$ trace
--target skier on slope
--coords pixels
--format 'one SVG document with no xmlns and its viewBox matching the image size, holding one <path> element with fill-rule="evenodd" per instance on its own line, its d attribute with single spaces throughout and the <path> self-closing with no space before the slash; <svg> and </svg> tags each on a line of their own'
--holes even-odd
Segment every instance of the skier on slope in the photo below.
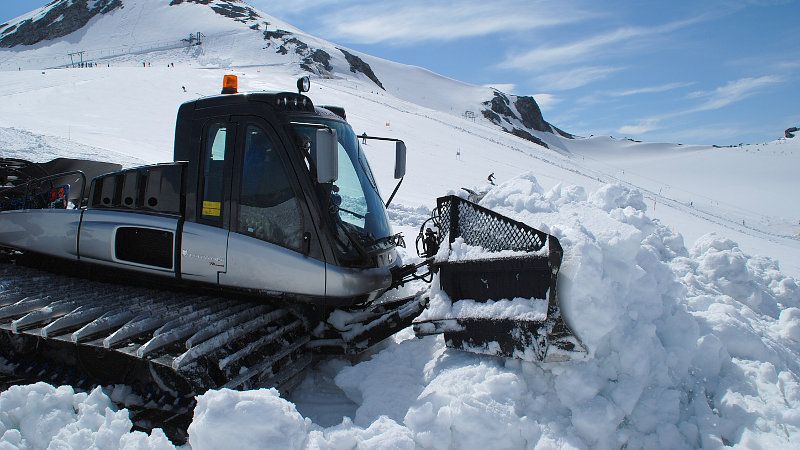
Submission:
<svg viewBox="0 0 800 450">
<path fill-rule="evenodd" d="M 492 172 L 487 178 L 488 182 L 492 185 L 496 185 L 494 181 L 495 177 L 494 176 L 494 172 Z"/>
</svg>

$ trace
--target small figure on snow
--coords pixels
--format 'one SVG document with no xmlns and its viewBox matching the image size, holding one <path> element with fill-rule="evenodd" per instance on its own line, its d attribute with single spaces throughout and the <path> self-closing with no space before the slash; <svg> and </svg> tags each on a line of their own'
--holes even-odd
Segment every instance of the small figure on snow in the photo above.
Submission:
<svg viewBox="0 0 800 450">
<path fill-rule="evenodd" d="M 184 93 L 187 92 L 186 88 L 184 87 L 186 86 L 182 86 L 183 91 Z"/>
<path fill-rule="evenodd" d="M 367 133 L 365 132 L 361 135 L 362 139 L 362 143 L 366 145 L 367 141 Z"/>
<path fill-rule="evenodd" d="M 461 149 L 457 149 L 457 153 L 456 154 L 457 160 L 461 160 L 460 155 L 461 155 L 460 150 Z"/>
<path fill-rule="evenodd" d="M 488 182 L 492 185 L 494 186 L 495 184 L 494 179 L 495 179 L 493 171 L 487 178 Z"/>
</svg>

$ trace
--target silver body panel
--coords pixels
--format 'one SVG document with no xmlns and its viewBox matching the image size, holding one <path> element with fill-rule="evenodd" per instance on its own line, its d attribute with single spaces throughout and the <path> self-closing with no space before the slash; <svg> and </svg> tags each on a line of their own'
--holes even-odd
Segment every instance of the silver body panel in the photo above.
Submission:
<svg viewBox="0 0 800 450">
<path fill-rule="evenodd" d="M 383 258 L 384 267 L 369 269 L 354 269 L 335 266 L 274 244 L 212 226 L 187 222 L 183 225 L 180 253 L 181 277 L 188 280 L 275 293 L 289 293 L 319 298 L 326 297 L 342 300 L 371 294 L 370 300 L 391 285 L 390 269 L 400 261 Z M 178 217 L 99 209 L 78 210 L 43 209 L 0 212 L 0 245 L 69 259 L 73 259 L 163 276 L 175 276 L 175 260 L 170 269 L 139 264 L 118 259 L 115 254 L 116 231 L 123 227 L 135 227 L 171 232 L 174 239 L 178 223 Z"/>
<path fill-rule="evenodd" d="M 213 226 L 189 222 L 184 222 L 180 253 L 182 278 L 189 280 L 217 284 L 219 280 L 219 274 L 227 271 L 227 259 L 226 255 L 228 242 L 228 230 Z"/>
<path fill-rule="evenodd" d="M 68 259 L 77 259 L 77 235 L 80 224 L 82 211 L 74 209 L 37 209 L 33 210 L 17 210 L 0 212 L 0 244 L 17 249 L 41 253 Z"/>
<path fill-rule="evenodd" d="M 365 269 L 356 269 L 339 267 L 328 264 L 326 272 L 326 293 L 327 297 L 345 298 L 359 296 L 372 293 L 371 300 L 391 285 L 392 277 L 388 267 Z"/>
<path fill-rule="evenodd" d="M 272 243 L 236 233 L 230 233 L 228 241 L 228 271 L 219 275 L 220 285 L 281 293 L 285 292 L 318 297 L 325 296 L 325 263 Z"/>
<path fill-rule="evenodd" d="M 147 273 L 174 276 L 174 269 L 159 268 L 125 261 L 118 259 L 115 254 L 115 241 L 117 229 L 124 227 L 137 227 L 171 232 L 174 240 L 178 221 L 177 217 L 142 214 L 130 212 L 92 209 L 84 211 L 83 221 L 80 232 L 79 251 L 81 260 L 111 266 L 123 267 Z"/>
</svg>

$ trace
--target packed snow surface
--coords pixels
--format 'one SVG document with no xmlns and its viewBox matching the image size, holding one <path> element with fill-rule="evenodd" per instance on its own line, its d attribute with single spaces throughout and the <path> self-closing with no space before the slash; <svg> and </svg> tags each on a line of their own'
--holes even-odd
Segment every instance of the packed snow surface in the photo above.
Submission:
<svg viewBox="0 0 800 450">
<path fill-rule="evenodd" d="M 441 337 L 414 339 L 407 329 L 368 359 L 351 365 L 341 361 L 331 380 L 355 406 L 354 413 L 332 426 L 318 425 L 298 411 L 298 406 L 272 390 L 246 391 L 212 391 L 200 396 L 188 439 L 193 449 L 240 448 L 510 448 L 714 448 L 726 445 L 769 448 L 797 448 L 800 444 L 800 288 L 794 279 L 783 275 L 773 259 L 747 256 L 732 240 L 709 233 L 687 249 L 681 236 L 647 215 L 640 193 L 618 184 L 605 185 L 589 195 L 581 188 L 559 185 L 544 191 L 532 174 L 524 174 L 489 191 L 482 204 L 557 236 L 566 251 L 559 280 L 562 306 L 572 326 L 592 355 L 585 360 L 562 364 L 537 364 L 475 355 L 447 349 Z M 40 448 L 74 439 L 81 445 L 102 442 L 98 447 L 158 448 L 167 445 L 159 431 L 150 436 L 125 432 L 131 426 L 125 414 L 115 410 L 101 391 L 76 395 L 70 388 L 39 385 L 16 387 L 0 394 L 0 429 L 4 448 Z"/>
</svg>

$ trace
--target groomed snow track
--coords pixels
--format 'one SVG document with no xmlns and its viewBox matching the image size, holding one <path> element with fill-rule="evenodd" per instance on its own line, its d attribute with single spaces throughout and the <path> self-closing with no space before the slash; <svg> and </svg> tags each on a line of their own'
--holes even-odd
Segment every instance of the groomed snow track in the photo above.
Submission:
<svg viewBox="0 0 800 450">
<path fill-rule="evenodd" d="M 160 410 L 167 414 L 191 412 L 194 396 L 207 390 L 225 387 L 237 389 L 260 387 L 279 387 L 304 370 L 311 361 L 311 354 L 306 348 L 310 334 L 304 317 L 287 308 L 256 302 L 202 294 L 155 290 L 136 286 L 120 285 L 61 275 L 0 261 L 0 358 L 7 360 L 1 366 L 6 376 L 68 384 L 80 387 L 123 384 L 130 387 L 142 410 Z"/>
</svg>

